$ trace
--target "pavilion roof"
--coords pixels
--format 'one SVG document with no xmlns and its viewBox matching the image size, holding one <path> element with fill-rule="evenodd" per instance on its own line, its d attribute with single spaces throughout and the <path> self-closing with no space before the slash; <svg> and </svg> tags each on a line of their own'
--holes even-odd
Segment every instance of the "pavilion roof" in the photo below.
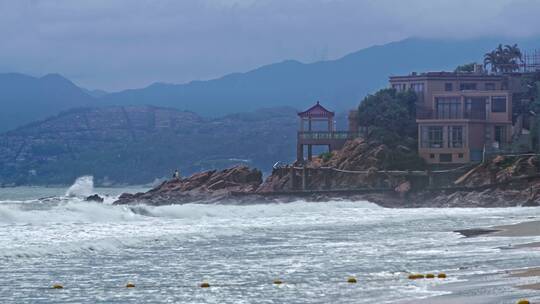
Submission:
<svg viewBox="0 0 540 304">
<path fill-rule="evenodd" d="M 334 117 L 335 113 L 326 109 L 326 108 L 321 105 L 319 101 L 317 101 L 317 103 L 306 111 L 300 112 L 299 111 L 298 116 L 303 117 L 319 118 L 323 118 Z"/>
</svg>

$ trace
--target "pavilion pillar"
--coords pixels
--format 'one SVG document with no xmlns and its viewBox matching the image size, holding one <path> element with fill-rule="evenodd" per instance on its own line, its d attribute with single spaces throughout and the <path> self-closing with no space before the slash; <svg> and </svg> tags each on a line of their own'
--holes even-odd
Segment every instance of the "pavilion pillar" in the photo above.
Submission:
<svg viewBox="0 0 540 304">
<path fill-rule="evenodd" d="M 308 152 L 307 150 L 308 156 L 308 161 L 312 161 L 312 145 L 310 145 L 312 144 L 308 145 Z"/>
<path fill-rule="evenodd" d="M 304 145 L 300 143 L 298 143 L 297 146 L 297 161 L 303 161 L 304 159 Z"/>
<path fill-rule="evenodd" d="M 292 165 L 289 169 L 290 179 L 290 189 L 295 190 L 297 184 L 296 179 L 295 169 Z"/>
<path fill-rule="evenodd" d="M 307 190 L 308 178 L 308 171 L 307 167 L 304 166 L 302 170 L 302 190 Z"/>
</svg>

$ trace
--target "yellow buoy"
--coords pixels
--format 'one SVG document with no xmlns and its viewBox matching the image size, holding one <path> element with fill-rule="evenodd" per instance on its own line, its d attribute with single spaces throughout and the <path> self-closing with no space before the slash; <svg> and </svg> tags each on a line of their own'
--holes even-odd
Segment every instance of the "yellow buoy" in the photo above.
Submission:
<svg viewBox="0 0 540 304">
<path fill-rule="evenodd" d="M 126 285 L 126 288 L 134 288 L 135 286 L 135 284 L 130 282 L 129 281 Z"/>
<path fill-rule="evenodd" d="M 428 279 L 436 278 L 435 277 L 435 275 L 430 273 L 428 275 L 427 273 L 425 277 Z"/>
<path fill-rule="evenodd" d="M 64 288 L 63 285 L 59 284 L 55 284 L 51 287 L 54 289 L 63 289 Z"/>
<path fill-rule="evenodd" d="M 273 281 L 273 284 L 279 285 L 283 283 L 283 282 L 284 281 L 277 279 Z"/>
<path fill-rule="evenodd" d="M 525 299 L 521 299 L 516 303 L 519 304 L 530 304 L 530 301 L 529 301 Z"/>
<path fill-rule="evenodd" d="M 357 283 L 357 279 L 356 278 L 351 276 L 351 278 L 350 276 L 347 280 L 348 283 Z"/>
<path fill-rule="evenodd" d="M 423 279 L 424 277 L 424 275 L 422 274 L 410 274 L 408 277 L 408 278 L 413 280 L 418 279 Z"/>
<path fill-rule="evenodd" d="M 448 276 L 444 273 L 440 273 L 437 275 L 438 278 L 442 278 L 443 279 L 447 277 Z"/>
<path fill-rule="evenodd" d="M 203 288 L 209 288 L 210 286 L 211 285 L 207 282 L 204 282 L 200 284 L 200 287 Z"/>
</svg>

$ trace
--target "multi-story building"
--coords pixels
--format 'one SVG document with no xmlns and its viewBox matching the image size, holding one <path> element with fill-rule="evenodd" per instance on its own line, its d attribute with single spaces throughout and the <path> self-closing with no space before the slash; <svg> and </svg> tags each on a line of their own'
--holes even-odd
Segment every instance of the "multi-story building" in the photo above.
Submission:
<svg viewBox="0 0 540 304">
<path fill-rule="evenodd" d="M 418 94 L 417 109 L 418 137 L 418 147 L 419 153 L 429 164 L 456 164 L 482 160 L 482 156 L 485 149 L 501 148 L 506 146 L 512 141 L 512 94 L 515 81 L 509 76 L 488 74 L 479 69 L 475 72 L 466 73 L 458 72 L 441 72 L 413 73 L 407 76 L 390 76 L 390 85 L 398 91 L 409 90 L 414 90 Z"/>
</svg>

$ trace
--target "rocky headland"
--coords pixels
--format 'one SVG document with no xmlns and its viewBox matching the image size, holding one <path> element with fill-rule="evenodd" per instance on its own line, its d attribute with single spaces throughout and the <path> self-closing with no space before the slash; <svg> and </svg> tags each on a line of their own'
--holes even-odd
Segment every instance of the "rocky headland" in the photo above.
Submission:
<svg viewBox="0 0 540 304">
<path fill-rule="evenodd" d="M 190 203 L 196 202 L 201 203 L 212 203 L 233 201 L 233 193 L 244 193 L 246 194 L 255 193 L 262 182 L 262 172 L 256 169 L 251 169 L 245 166 L 238 166 L 220 171 L 215 170 L 198 173 L 186 178 L 172 179 L 164 182 L 158 186 L 145 193 L 137 193 L 133 194 L 125 193 L 121 195 L 115 204 L 134 204 L 141 203 L 155 205 L 160 205 Z"/>
<path fill-rule="evenodd" d="M 484 163 L 445 171 L 405 170 L 392 169 L 403 163 L 414 161 L 414 152 L 405 147 L 390 148 L 383 144 L 357 139 L 346 144 L 344 148 L 328 157 L 317 158 L 301 167 L 297 164 L 274 169 L 271 175 L 263 181 L 261 171 L 243 166 L 239 166 L 220 171 L 214 170 L 195 174 L 187 178 L 169 180 L 145 193 L 122 194 L 114 204 L 135 204 L 140 203 L 156 205 L 192 203 L 235 203 L 284 202 L 301 199 L 309 201 L 344 200 L 367 200 L 385 207 L 409 208 L 420 207 L 491 207 L 538 206 L 540 202 L 540 174 L 538 157 L 534 155 L 497 156 Z"/>
</svg>

